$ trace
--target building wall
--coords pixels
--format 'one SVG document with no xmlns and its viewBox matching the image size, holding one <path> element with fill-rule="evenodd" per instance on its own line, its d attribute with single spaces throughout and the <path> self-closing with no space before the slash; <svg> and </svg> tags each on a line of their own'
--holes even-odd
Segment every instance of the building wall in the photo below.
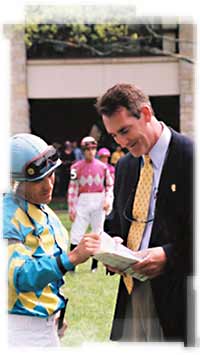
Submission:
<svg viewBox="0 0 200 355">
<path fill-rule="evenodd" d="M 180 114 L 181 118 L 180 122 L 181 132 L 186 134 L 193 138 L 194 136 L 194 104 L 195 106 L 194 99 L 195 95 L 194 84 L 194 78 L 195 68 L 194 64 L 188 62 L 184 60 L 180 60 L 179 67 L 179 75 L 180 97 Z M 195 34 L 196 29 L 194 25 L 190 24 L 182 24 L 179 31 L 180 43 L 179 43 L 181 55 L 193 59 L 195 56 L 195 48 L 194 43 L 196 38 L 196 32 Z"/>
<path fill-rule="evenodd" d="M 137 58 L 125 58 L 115 59 L 109 58 L 103 59 L 45 60 L 29 60 L 27 67 L 28 93 L 28 97 L 32 99 L 37 98 L 91 98 L 99 96 L 109 88 L 117 83 L 122 82 L 133 83 L 143 89 L 149 96 L 172 95 L 179 95 L 179 89 L 178 79 L 179 71 L 179 65 L 177 59 L 167 57 L 152 57 L 144 58 L 141 57 Z"/>
<path fill-rule="evenodd" d="M 29 110 L 27 96 L 28 98 L 27 87 L 27 80 L 26 59 L 25 48 L 23 38 L 24 33 L 23 30 L 13 31 L 10 29 L 9 34 L 11 45 L 11 99 L 11 114 L 10 131 L 11 135 L 22 132 L 25 133 L 30 132 L 30 127 Z"/>
<path fill-rule="evenodd" d="M 180 94 L 180 126 L 182 132 L 192 137 L 194 133 L 194 66 L 186 61 L 179 61 L 175 58 L 161 57 L 163 58 L 143 58 L 109 59 L 62 61 L 30 61 L 26 62 L 25 51 L 23 40 L 23 32 L 18 33 L 11 36 L 11 75 L 12 79 L 11 84 L 12 99 L 11 108 L 11 134 L 19 132 L 30 132 L 30 127 L 28 102 L 27 98 L 41 98 L 95 97 L 99 95 L 112 85 L 121 81 L 132 82 L 139 86 L 149 95 L 175 95 Z M 180 27 L 180 39 L 192 41 L 194 37 L 194 26 L 190 24 L 182 24 Z M 194 45 L 189 42 L 180 42 L 180 49 L 182 54 L 190 57 L 194 55 L 193 51 Z"/>
</svg>

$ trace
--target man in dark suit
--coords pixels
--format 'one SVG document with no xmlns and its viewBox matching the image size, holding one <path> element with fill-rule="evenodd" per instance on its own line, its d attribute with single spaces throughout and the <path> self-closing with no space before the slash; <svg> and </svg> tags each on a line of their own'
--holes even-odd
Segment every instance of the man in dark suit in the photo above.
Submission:
<svg viewBox="0 0 200 355">
<path fill-rule="evenodd" d="M 98 112 L 102 117 L 106 130 L 122 148 L 128 149 L 129 153 L 119 161 L 116 168 L 113 210 L 107 218 L 104 230 L 112 236 L 120 236 L 123 240 L 123 244 L 126 246 L 130 227 L 134 223 L 138 223 L 137 219 L 132 214 L 132 210 L 144 156 L 149 154 L 153 168 L 153 179 L 147 219 L 144 221 L 145 226 L 141 242 L 136 255 L 141 256 L 143 259 L 132 266 L 134 271 L 149 278 L 144 283 L 134 279 L 134 286 L 130 295 L 121 276 L 111 336 L 111 340 L 128 341 L 183 341 L 185 345 L 191 344 L 191 340 L 188 336 L 188 322 L 191 316 L 191 309 L 187 308 L 189 288 L 188 284 L 189 276 L 192 276 L 192 235 L 193 219 L 192 204 L 193 145 L 190 139 L 183 135 L 176 132 L 156 119 L 148 97 L 139 89 L 133 85 L 119 84 L 111 88 L 101 97 L 97 101 L 96 107 Z M 118 272 L 111 268 L 107 268 L 111 271 Z"/>
</svg>

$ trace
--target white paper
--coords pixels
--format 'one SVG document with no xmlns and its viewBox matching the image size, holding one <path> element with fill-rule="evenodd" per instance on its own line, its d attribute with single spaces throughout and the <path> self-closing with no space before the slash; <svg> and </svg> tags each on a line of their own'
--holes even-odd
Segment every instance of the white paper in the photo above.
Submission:
<svg viewBox="0 0 200 355">
<path fill-rule="evenodd" d="M 142 259 L 135 255 L 135 253 L 128 248 L 121 244 L 115 242 L 114 239 L 104 232 L 102 232 L 101 235 L 101 243 L 99 251 L 93 256 L 93 257 L 99 261 L 100 261 L 105 265 L 107 265 L 117 269 L 120 271 L 130 275 L 140 280 L 141 281 L 145 281 L 148 277 L 144 276 L 133 271 L 132 267 L 130 265 L 134 264 L 134 263 L 142 260 Z"/>
</svg>

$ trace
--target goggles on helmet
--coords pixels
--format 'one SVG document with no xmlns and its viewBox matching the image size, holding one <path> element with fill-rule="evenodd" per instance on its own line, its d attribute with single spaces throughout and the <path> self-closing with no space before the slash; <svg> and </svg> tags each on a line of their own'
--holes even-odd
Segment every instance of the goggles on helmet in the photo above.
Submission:
<svg viewBox="0 0 200 355">
<path fill-rule="evenodd" d="M 26 164 L 24 169 L 25 177 L 29 179 L 29 180 L 38 178 L 48 171 L 49 170 L 54 166 L 55 166 L 59 157 L 57 151 L 53 146 L 49 146 L 47 150 L 46 150 L 42 153 Z"/>
<path fill-rule="evenodd" d="M 85 150 L 89 148 L 96 148 L 97 146 L 96 142 L 92 141 L 93 142 L 89 141 L 91 142 L 84 142 L 83 146 L 82 144 L 82 149 Z"/>
<path fill-rule="evenodd" d="M 96 149 L 97 146 L 93 144 L 88 144 L 83 147 L 81 148 L 84 150 L 92 149 Z"/>
</svg>

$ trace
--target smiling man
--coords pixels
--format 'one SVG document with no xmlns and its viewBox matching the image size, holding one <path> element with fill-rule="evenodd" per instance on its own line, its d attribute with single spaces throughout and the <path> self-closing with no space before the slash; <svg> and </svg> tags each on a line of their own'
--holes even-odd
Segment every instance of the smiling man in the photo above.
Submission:
<svg viewBox="0 0 200 355">
<path fill-rule="evenodd" d="M 127 148 L 129 152 L 126 156 L 120 159 L 116 167 L 113 210 L 106 220 L 104 228 L 111 236 L 120 236 L 126 245 L 143 259 L 132 266 L 134 271 L 149 278 L 144 283 L 125 275 L 121 277 L 111 336 L 111 340 L 130 341 L 183 341 L 186 345 L 189 341 L 187 333 L 187 285 L 188 275 L 192 275 L 192 226 L 193 222 L 192 201 L 193 145 L 189 138 L 176 132 L 155 117 L 149 98 L 137 86 L 126 84 L 118 84 L 113 87 L 97 100 L 96 106 L 107 131 L 122 148 Z M 112 271 L 118 271 L 107 267 Z"/>
</svg>

